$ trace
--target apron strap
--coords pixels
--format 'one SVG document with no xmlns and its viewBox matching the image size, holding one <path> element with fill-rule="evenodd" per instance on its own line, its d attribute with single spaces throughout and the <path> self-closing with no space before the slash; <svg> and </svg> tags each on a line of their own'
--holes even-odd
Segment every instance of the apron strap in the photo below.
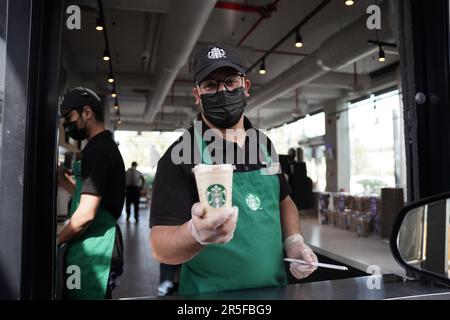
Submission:
<svg viewBox="0 0 450 320">
<path fill-rule="evenodd" d="M 267 146 L 261 143 L 259 145 L 259 149 L 261 150 L 263 155 L 265 159 L 268 164 L 272 163 L 272 159 L 269 153 L 268 154 Z"/>
<path fill-rule="evenodd" d="M 211 165 L 214 163 L 213 162 L 207 149 L 206 143 L 205 142 L 200 134 L 197 130 L 195 126 L 194 127 L 194 133 L 197 146 L 198 150 L 199 150 L 200 154 L 201 163 Z"/>
</svg>

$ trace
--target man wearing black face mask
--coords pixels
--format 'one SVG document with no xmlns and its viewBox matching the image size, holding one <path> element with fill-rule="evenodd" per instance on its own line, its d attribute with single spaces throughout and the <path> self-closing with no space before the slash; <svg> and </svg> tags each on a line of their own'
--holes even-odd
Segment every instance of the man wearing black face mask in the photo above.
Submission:
<svg viewBox="0 0 450 320">
<path fill-rule="evenodd" d="M 291 191 L 283 175 L 275 169 L 277 157 L 270 141 L 262 132 L 253 128 L 250 122 L 244 115 L 246 99 L 249 95 L 250 82 L 245 76 L 245 70 L 234 50 L 225 46 L 213 45 L 199 51 L 195 57 L 193 66 L 195 85 L 193 94 L 201 112 L 195 124 L 184 133 L 180 139 L 171 146 L 159 162 L 153 186 L 150 225 L 152 229 L 150 237 L 154 255 L 160 262 L 168 264 L 183 264 L 180 276 L 180 293 L 192 294 L 286 285 L 287 278 L 283 262 L 283 243 L 286 257 L 307 261 L 305 266 L 295 262 L 290 265 L 290 272 L 296 279 L 305 278 L 316 269 L 317 258 L 313 252 L 304 242 L 300 232 L 298 210 L 289 195 Z M 195 179 L 192 174 L 192 169 L 196 163 L 215 164 L 227 163 L 236 166 L 233 175 L 232 198 L 233 210 L 222 209 L 209 216 L 200 203 Z"/>
<path fill-rule="evenodd" d="M 79 279 L 69 278 L 65 281 L 64 294 L 65 299 L 99 299 L 110 298 L 111 293 L 108 287 L 111 269 L 111 260 L 116 237 L 116 220 L 121 214 L 125 196 L 125 169 L 123 160 L 110 131 L 106 129 L 103 120 L 103 108 L 99 96 L 90 89 L 80 87 L 70 90 L 63 98 L 60 105 L 60 115 L 64 120 L 63 126 L 66 133 L 71 138 L 79 141 L 87 139 L 88 143 L 83 150 L 82 162 L 76 161 L 73 166 L 73 170 L 75 181 L 60 171 L 58 175 L 59 182 L 72 196 L 72 202 L 69 221 L 57 237 L 58 244 L 68 243 L 65 259 L 65 267 L 68 273 L 78 273 Z"/>
</svg>

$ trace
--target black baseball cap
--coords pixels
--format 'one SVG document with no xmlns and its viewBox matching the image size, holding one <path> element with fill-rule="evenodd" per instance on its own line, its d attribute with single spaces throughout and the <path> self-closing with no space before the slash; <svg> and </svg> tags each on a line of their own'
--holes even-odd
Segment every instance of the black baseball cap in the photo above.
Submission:
<svg viewBox="0 0 450 320">
<path fill-rule="evenodd" d="M 196 54 L 194 58 L 193 64 L 194 82 L 199 83 L 207 77 L 211 73 L 217 69 L 223 67 L 230 67 L 235 69 L 244 75 L 246 68 L 242 64 L 240 60 L 239 54 L 233 49 L 227 46 L 219 45 L 210 45 L 199 50 Z"/>
<path fill-rule="evenodd" d="M 88 88 L 82 87 L 71 88 L 60 100 L 59 115 L 61 117 L 65 117 L 70 111 L 75 110 L 82 110 L 84 106 L 88 105 L 93 108 L 100 107 L 101 103 L 101 98 L 92 90 Z"/>
</svg>

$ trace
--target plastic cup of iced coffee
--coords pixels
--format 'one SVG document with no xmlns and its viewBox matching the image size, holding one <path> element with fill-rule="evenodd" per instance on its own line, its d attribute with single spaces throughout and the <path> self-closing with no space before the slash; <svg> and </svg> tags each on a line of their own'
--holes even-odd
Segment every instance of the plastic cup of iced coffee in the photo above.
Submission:
<svg viewBox="0 0 450 320">
<path fill-rule="evenodd" d="M 199 164 L 194 167 L 193 171 L 196 181 L 200 203 L 203 205 L 207 213 L 214 212 L 223 209 L 232 209 L 232 193 L 233 171 L 233 165 L 229 164 L 215 165 L 211 165 Z"/>
</svg>

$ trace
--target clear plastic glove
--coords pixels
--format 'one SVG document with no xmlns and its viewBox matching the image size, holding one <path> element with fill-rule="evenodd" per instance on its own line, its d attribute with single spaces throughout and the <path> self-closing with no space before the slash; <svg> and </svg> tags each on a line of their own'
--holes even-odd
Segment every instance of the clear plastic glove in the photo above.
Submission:
<svg viewBox="0 0 450 320">
<path fill-rule="evenodd" d="M 297 279 L 302 279 L 307 277 L 317 269 L 317 265 L 318 261 L 317 257 L 314 253 L 304 242 L 303 238 L 300 234 L 296 234 L 289 237 L 285 240 L 284 245 L 287 257 L 290 258 L 303 260 L 309 264 L 304 264 L 297 262 L 290 262 L 290 271 L 293 276 Z"/>
<path fill-rule="evenodd" d="M 232 240 L 237 223 L 238 217 L 238 207 L 234 207 L 231 209 L 225 209 L 217 211 L 212 214 L 208 214 L 200 203 L 196 203 L 192 206 L 191 213 L 191 219 L 188 223 L 188 228 L 193 237 L 202 245 L 215 244 L 225 244 Z"/>
</svg>

